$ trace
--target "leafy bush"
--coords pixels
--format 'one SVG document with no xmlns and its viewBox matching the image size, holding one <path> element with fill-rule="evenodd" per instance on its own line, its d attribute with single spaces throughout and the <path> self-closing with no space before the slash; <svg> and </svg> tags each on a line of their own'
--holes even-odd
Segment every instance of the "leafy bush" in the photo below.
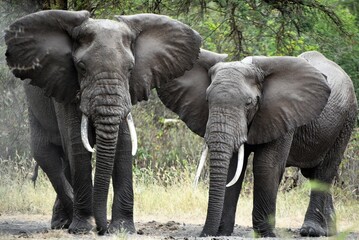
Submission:
<svg viewBox="0 0 359 240">
<path fill-rule="evenodd" d="M 200 137 L 190 131 L 181 120 L 176 123 L 171 125 L 164 124 L 164 119 L 169 118 L 177 118 L 177 116 L 164 107 L 154 91 L 149 102 L 142 102 L 134 107 L 133 114 L 138 137 L 138 144 L 139 148 L 134 160 L 134 173 L 137 180 L 146 183 L 158 183 L 165 186 L 182 181 L 188 178 L 189 173 L 194 173 L 198 163 L 202 149 L 203 141 Z"/>
</svg>

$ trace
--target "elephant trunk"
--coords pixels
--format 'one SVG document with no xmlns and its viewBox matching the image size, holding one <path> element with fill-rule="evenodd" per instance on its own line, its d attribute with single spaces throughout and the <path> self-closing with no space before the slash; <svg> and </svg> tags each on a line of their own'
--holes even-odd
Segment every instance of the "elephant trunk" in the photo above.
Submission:
<svg viewBox="0 0 359 240">
<path fill-rule="evenodd" d="M 125 114 L 117 115 L 119 106 L 112 106 L 106 105 L 104 106 L 98 106 L 100 112 L 107 113 L 95 116 L 94 124 L 96 131 L 96 167 L 94 180 L 93 201 L 93 207 L 94 215 L 99 235 L 105 234 L 107 230 L 107 201 L 111 176 L 112 176 L 115 157 L 119 130 L 119 124 L 124 121 L 129 112 L 129 107 L 127 111 L 121 111 Z M 113 114 L 109 113 L 113 112 Z"/>
<path fill-rule="evenodd" d="M 107 199 L 109 190 L 110 180 L 113 171 L 114 161 L 116 150 L 118 134 L 119 126 L 117 125 L 113 125 L 111 131 L 106 127 L 108 126 L 100 125 L 96 127 L 96 145 L 97 149 L 96 158 L 96 167 L 94 183 L 93 200 L 93 210 L 98 232 L 102 236 L 107 230 Z"/>
<path fill-rule="evenodd" d="M 222 213 L 228 174 L 229 164 L 234 152 L 239 150 L 245 141 L 246 137 L 246 132 L 239 135 L 238 121 L 238 117 L 232 118 L 233 113 L 220 111 L 210 113 L 209 119 L 206 132 L 205 139 L 209 149 L 210 155 L 210 174 L 209 197 L 206 222 L 202 232 L 200 236 L 215 236 L 219 229 Z"/>
<path fill-rule="evenodd" d="M 214 236 L 217 234 L 220 224 L 223 209 L 223 205 L 225 194 L 226 185 L 228 169 L 229 165 L 233 152 L 232 148 L 228 144 L 230 143 L 222 141 L 224 142 L 217 142 L 215 146 L 211 143 L 209 143 L 210 155 L 210 175 L 209 196 L 207 214 L 205 225 L 202 232 L 201 236 Z"/>
<path fill-rule="evenodd" d="M 96 167 L 94 180 L 93 199 L 93 210 L 98 232 L 101 235 L 107 231 L 107 201 L 110 181 L 113 171 L 115 157 L 120 123 L 126 119 L 130 113 L 131 103 L 128 82 L 123 74 L 115 73 L 108 73 L 105 72 L 97 74 L 92 80 L 97 84 L 88 84 L 83 86 L 82 99 L 80 107 L 83 113 L 91 119 L 95 128 L 96 138 Z M 85 126 L 83 126 L 82 132 L 86 134 Z M 86 126 L 86 116 L 83 122 Z M 85 139 L 83 141 L 85 146 L 87 144 Z M 88 150 L 91 150 L 91 147 L 87 146 Z"/>
</svg>

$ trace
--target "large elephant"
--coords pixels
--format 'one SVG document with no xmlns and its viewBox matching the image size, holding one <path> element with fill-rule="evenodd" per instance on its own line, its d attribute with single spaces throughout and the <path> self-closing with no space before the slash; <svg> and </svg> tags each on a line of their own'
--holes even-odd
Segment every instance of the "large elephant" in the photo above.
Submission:
<svg viewBox="0 0 359 240">
<path fill-rule="evenodd" d="M 117 21 L 102 19 L 97 20 L 90 18 L 88 11 L 74 12 L 70 11 L 50 10 L 27 15 L 13 23 L 6 32 L 5 39 L 7 46 L 6 57 L 8 65 L 16 77 L 23 79 L 31 79 L 30 84 L 41 88 L 41 91 L 31 86 L 26 87 L 30 108 L 30 119 L 32 131 L 32 147 L 36 160 L 49 177 L 58 195 L 55 208 L 64 213 L 61 217 L 55 216 L 54 225 L 59 226 L 67 222 L 66 215 L 72 220 L 68 230 L 73 233 L 86 232 L 92 229 L 91 219 L 94 215 L 99 234 L 104 234 L 107 229 L 106 206 L 110 179 L 112 175 L 114 188 L 114 200 L 110 227 L 117 229 L 121 227 L 134 232 L 131 148 L 131 143 L 129 135 L 129 127 L 124 119 L 129 118 L 131 104 L 148 99 L 151 88 L 158 87 L 181 75 L 187 70 L 191 69 L 199 54 L 201 38 L 196 32 L 184 24 L 161 15 L 145 14 L 117 17 Z M 91 155 L 92 145 L 96 143 L 96 167 L 93 190 L 91 172 Z M 61 164 L 62 160 L 68 160 L 70 167 Z M 70 185 L 66 179 L 72 179 L 73 193 Z M 52 98 L 46 100 L 42 94 Z"/>
<path fill-rule="evenodd" d="M 356 121 L 357 111 L 357 102 L 352 82 L 349 77 L 338 65 L 324 57 L 320 52 L 304 52 L 298 57 L 249 57 L 237 62 L 218 63 L 209 70 L 209 75 L 201 74 L 194 69 L 186 73 L 180 80 L 186 77 L 187 84 L 172 82 L 163 87 L 159 95 L 162 101 L 182 118 L 191 130 L 204 137 L 210 153 L 210 176 L 209 197 L 207 217 L 201 236 L 216 235 L 230 235 L 233 231 L 237 203 L 244 175 L 241 169 L 246 167 L 249 154 L 254 153 L 253 167 L 254 177 L 254 203 L 252 215 L 253 227 L 258 235 L 264 237 L 275 236 L 274 233 L 277 190 L 286 166 L 295 166 L 300 168 L 303 175 L 311 180 L 321 182 L 321 190 L 313 188 L 310 197 L 310 201 L 300 233 L 304 236 L 326 236 L 336 234 L 335 214 L 330 187 L 339 165 Z M 198 95 L 206 89 L 206 94 Z M 177 101 L 179 95 L 181 102 Z"/>
</svg>

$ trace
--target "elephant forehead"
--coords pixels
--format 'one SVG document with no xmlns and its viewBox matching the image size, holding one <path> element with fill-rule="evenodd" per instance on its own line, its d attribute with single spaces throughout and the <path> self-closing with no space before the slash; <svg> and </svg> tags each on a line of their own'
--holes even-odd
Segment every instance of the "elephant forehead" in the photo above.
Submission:
<svg viewBox="0 0 359 240">
<path fill-rule="evenodd" d="M 255 78 L 255 70 L 254 72 L 250 65 L 239 63 L 241 62 L 234 62 L 232 63 L 218 64 L 218 65 L 215 70 L 215 71 L 212 72 L 212 78 L 213 82 L 222 81 L 220 82 L 227 81 L 237 81 L 240 79 L 250 79 Z"/>
<path fill-rule="evenodd" d="M 245 66 L 246 65 L 239 61 L 234 61 L 232 62 L 222 62 L 218 63 L 218 67 L 219 69 L 228 68 L 241 68 Z"/>
<path fill-rule="evenodd" d="M 126 33 L 130 34 L 131 32 L 129 28 L 126 23 L 105 19 L 89 19 L 91 20 L 87 21 L 82 30 L 85 33 L 90 33 L 92 32 L 97 34 L 105 38 L 109 36 L 107 35 L 102 35 L 105 34 L 117 33 L 119 32 L 122 34 L 126 34 Z"/>
</svg>

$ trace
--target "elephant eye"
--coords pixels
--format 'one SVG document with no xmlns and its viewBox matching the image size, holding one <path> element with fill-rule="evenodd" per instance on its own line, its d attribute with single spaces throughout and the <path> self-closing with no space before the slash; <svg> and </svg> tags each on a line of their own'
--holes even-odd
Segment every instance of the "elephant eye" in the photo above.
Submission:
<svg viewBox="0 0 359 240">
<path fill-rule="evenodd" d="M 246 105 L 248 106 L 252 104 L 253 102 L 253 100 L 250 96 L 248 99 L 247 97 Z"/>
<path fill-rule="evenodd" d="M 133 68 L 134 70 L 134 66 L 135 64 L 134 63 L 130 63 L 128 67 L 128 73 L 131 74 L 132 74 Z"/>
<path fill-rule="evenodd" d="M 85 75 L 87 70 L 86 71 L 86 67 L 85 64 L 81 61 L 77 63 L 77 67 L 81 74 L 84 75 Z"/>
</svg>

